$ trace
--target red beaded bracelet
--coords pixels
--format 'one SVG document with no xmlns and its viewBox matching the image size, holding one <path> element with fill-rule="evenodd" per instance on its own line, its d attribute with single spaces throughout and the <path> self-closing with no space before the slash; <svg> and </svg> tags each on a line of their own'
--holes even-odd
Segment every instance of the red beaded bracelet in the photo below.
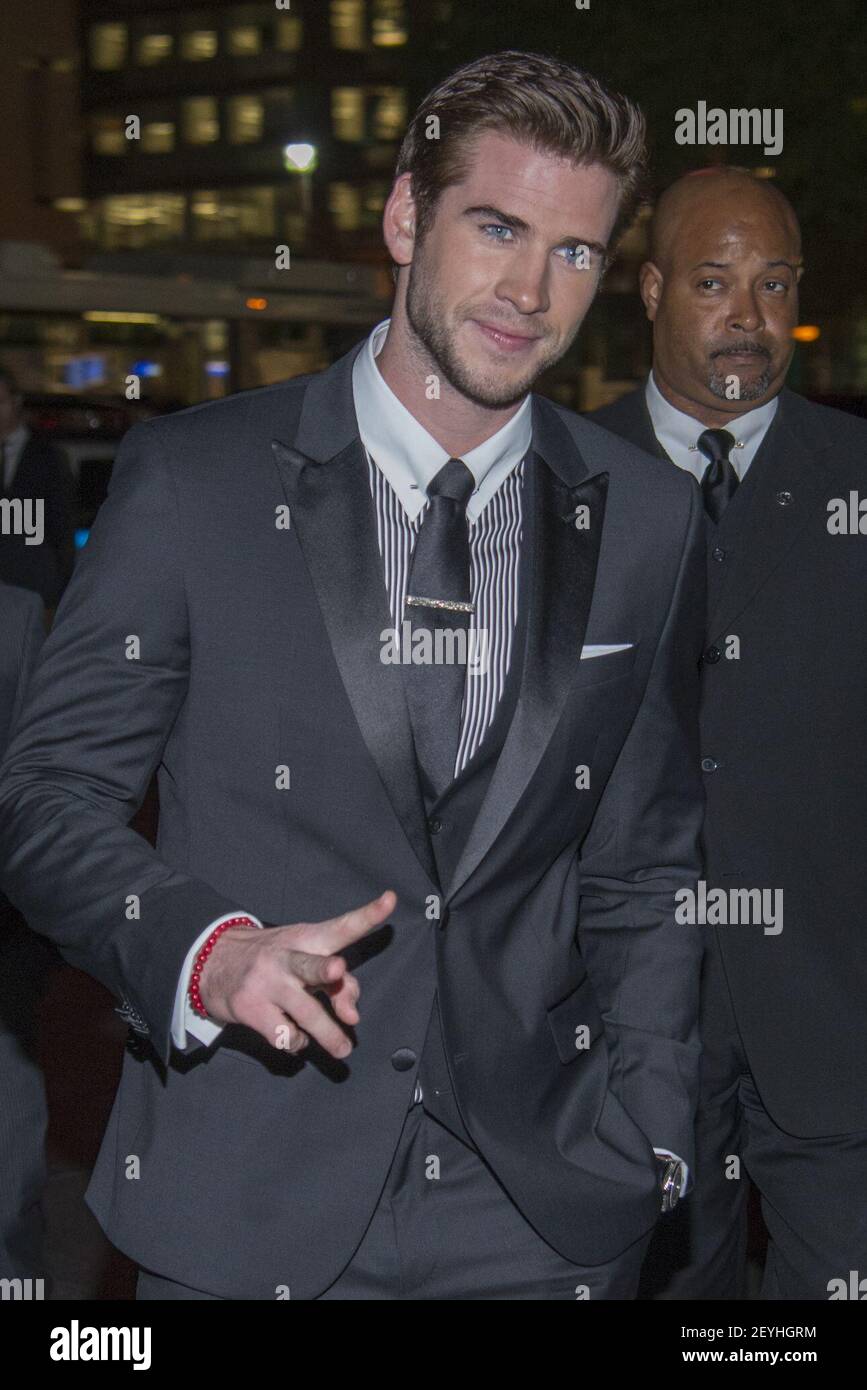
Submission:
<svg viewBox="0 0 867 1390">
<path fill-rule="evenodd" d="M 202 1003 L 199 985 L 204 964 L 211 952 L 216 941 L 223 931 L 235 926 L 247 926 L 258 930 L 258 925 L 249 916 L 240 915 L 228 919 L 217 926 L 209 936 L 196 957 L 193 968 L 188 988 L 188 994 L 191 1005 L 200 1016 L 207 1018 L 207 1012 Z"/>
</svg>

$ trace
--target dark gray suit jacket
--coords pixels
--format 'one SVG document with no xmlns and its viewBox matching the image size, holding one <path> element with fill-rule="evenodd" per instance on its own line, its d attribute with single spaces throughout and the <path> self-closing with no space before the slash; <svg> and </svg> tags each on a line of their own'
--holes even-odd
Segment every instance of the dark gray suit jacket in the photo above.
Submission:
<svg viewBox="0 0 867 1390">
<path fill-rule="evenodd" d="M 760 925 L 710 927 L 718 942 L 741 1035 L 761 1099 L 780 1128 L 796 1136 L 813 1137 L 867 1130 L 864 1059 L 867 1054 L 867 908 L 867 856 L 863 844 L 867 815 L 867 537 L 828 531 L 830 500 L 867 497 L 867 423 L 853 416 L 815 404 L 786 389 L 780 395 L 778 411 L 719 529 L 709 526 L 707 659 L 703 664 L 701 708 L 702 749 L 707 758 L 706 876 L 711 887 L 781 890 L 782 931 L 765 933 Z M 598 422 L 648 451 L 659 451 L 641 388 L 593 415 Z M 724 656 L 729 635 L 741 640 L 738 660 Z"/>
<path fill-rule="evenodd" d="M 535 545 L 521 694 L 504 749 L 435 921 L 427 908 L 438 889 L 399 667 L 382 664 L 380 633 L 391 626 L 350 374 L 359 345 L 324 372 L 135 426 L 118 454 L 109 494 L 65 596 L 0 779 L 0 865 L 9 893 L 70 960 L 128 999 L 148 1026 L 154 1051 L 129 1056 L 87 1199 L 113 1242 L 145 1267 L 224 1297 L 316 1296 L 339 1274 L 360 1240 L 377 1200 L 408 1108 L 436 984 L 455 1089 L 471 1135 L 520 1209 L 552 1245 L 580 1264 L 612 1258 L 654 1224 L 659 1206 L 653 1143 L 692 1157 L 697 1080 L 698 933 L 674 923 L 675 890 L 697 878 L 702 801 L 695 705 L 703 603 L 703 530 L 697 488 L 681 475 L 555 405 L 534 397 Z M 357 1048 L 345 1065 L 312 1048 L 300 1059 L 276 1051 L 250 1031 L 229 1027 L 212 1046 L 174 1050 L 169 1028 L 178 974 L 192 939 L 219 913 L 246 908 L 270 924 L 326 919 L 391 887 L 399 897 L 391 923 L 349 957 L 363 988 Z M 161 811 L 156 851 L 127 827 L 157 768 Z M 633 643 L 629 650 L 580 661 L 583 643 Z M 576 789 L 576 767 L 590 765 L 590 788 Z M 575 526 L 579 506 L 589 507 L 590 528 Z"/>
</svg>

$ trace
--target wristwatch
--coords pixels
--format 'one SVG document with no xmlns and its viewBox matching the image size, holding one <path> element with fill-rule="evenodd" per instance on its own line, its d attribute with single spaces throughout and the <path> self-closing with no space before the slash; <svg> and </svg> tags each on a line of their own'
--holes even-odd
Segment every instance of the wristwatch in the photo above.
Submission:
<svg viewBox="0 0 867 1390">
<path fill-rule="evenodd" d="M 683 1161 L 670 1156 L 657 1154 L 656 1159 L 662 1196 L 662 1204 L 661 1209 L 663 1213 L 671 1212 L 679 1201 L 686 1183 L 686 1166 Z"/>
</svg>

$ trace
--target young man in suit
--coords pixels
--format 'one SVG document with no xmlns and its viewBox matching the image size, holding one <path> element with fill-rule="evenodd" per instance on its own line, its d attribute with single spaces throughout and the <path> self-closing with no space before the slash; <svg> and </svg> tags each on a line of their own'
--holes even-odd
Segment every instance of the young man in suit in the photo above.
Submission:
<svg viewBox="0 0 867 1390">
<path fill-rule="evenodd" d="M 776 188 L 737 169 L 693 173 L 672 186 L 659 201 L 640 289 L 653 329 L 653 367 L 645 385 L 591 418 L 699 480 L 707 517 L 708 612 L 702 682 L 702 763 L 706 786 L 705 862 L 707 955 L 702 983 L 702 1079 L 695 1192 L 673 1226 L 660 1230 L 652 1262 L 662 1262 L 683 1216 L 690 1228 L 688 1261 L 668 1286 L 670 1297 L 735 1298 L 744 1294 L 748 1175 L 758 1187 L 770 1238 L 763 1297 L 826 1299 L 867 1264 L 867 1095 L 862 1062 L 867 1050 L 867 937 L 864 920 L 867 878 L 862 829 L 867 821 L 867 737 L 863 693 L 867 685 L 867 513 L 865 464 L 867 424 L 810 402 L 785 387 L 797 319 L 802 243 L 794 210 Z M 746 922 L 742 908 L 741 888 L 753 894 Z"/>
<path fill-rule="evenodd" d="M 0 520 L 0 582 L 38 592 L 47 610 L 54 610 L 72 571 L 74 559 L 75 506 L 75 485 L 68 463 L 62 452 L 46 438 L 34 434 L 24 419 L 22 395 L 12 371 L 0 366 Z M 41 523 L 35 512 L 36 506 L 41 508 Z M 24 507 L 35 509 L 28 516 Z M 16 519 L 16 506 L 23 519 Z"/>
<path fill-rule="evenodd" d="M 643 119 L 632 104 L 555 58 L 509 51 L 466 65 L 425 98 L 407 132 L 382 228 L 398 276 L 393 316 L 327 371 L 135 427 L 120 453 L 108 495 L 50 637 L 31 701 L 0 778 L 0 858 L 9 890 L 69 958 L 108 984 L 149 1046 L 129 1057 L 88 1199 L 112 1241 L 141 1264 L 140 1298 L 510 1299 L 631 1298 L 659 1208 L 676 1200 L 690 1164 L 698 1072 L 699 933 L 675 923 L 676 893 L 697 879 L 702 801 L 696 729 L 704 544 L 698 492 L 681 475 L 531 393 L 534 378 L 568 349 L 594 296 L 609 244 L 630 214 L 643 166 Z M 156 767 L 162 808 L 155 853 L 125 827 Z"/>
<path fill-rule="evenodd" d="M 42 1243 L 43 1229 L 42 1196 L 45 1180 L 45 1139 L 47 1112 L 43 1076 L 35 1058 L 37 1006 L 54 952 L 29 930 L 7 899 L 0 892 L 0 1278 L 29 1280 L 44 1277 Z M 44 638 L 43 607 L 38 594 L 0 582 L 0 755 L 6 749 L 36 659 Z"/>
</svg>

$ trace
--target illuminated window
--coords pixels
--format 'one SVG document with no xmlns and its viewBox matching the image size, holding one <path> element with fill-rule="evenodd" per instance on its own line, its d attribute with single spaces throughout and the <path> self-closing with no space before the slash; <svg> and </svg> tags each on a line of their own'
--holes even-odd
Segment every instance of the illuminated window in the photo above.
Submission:
<svg viewBox="0 0 867 1390">
<path fill-rule="evenodd" d="M 150 245 L 182 240 L 184 230 L 185 196 L 176 194 L 133 194 L 107 197 L 91 207 L 93 236 L 106 249 L 139 249 Z"/>
<path fill-rule="evenodd" d="M 136 53 L 138 64 L 145 66 L 155 65 L 165 61 L 171 57 L 173 45 L 173 38 L 171 34 L 159 34 L 155 33 L 141 36 L 138 40 L 136 48 Z"/>
<path fill-rule="evenodd" d="M 363 141 L 365 134 L 365 110 L 364 93 L 362 88 L 340 87 L 332 89 L 331 96 L 332 127 L 335 137 L 340 140 L 351 141 Z"/>
<path fill-rule="evenodd" d="M 229 241 L 241 239 L 273 238 L 275 226 L 274 188 L 243 188 L 234 190 L 218 190 L 198 191 L 192 195 L 191 212 L 193 236 L 198 241 Z"/>
<path fill-rule="evenodd" d="M 130 142 L 126 139 L 124 118 L 120 116 L 104 115 L 97 115 L 91 118 L 91 146 L 95 155 L 106 156 L 122 155 L 128 152 Z"/>
<path fill-rule="evenodd" d="M 331 41 L 335 48 L 346 50 L 362 50 L 366 45 L 364 0 L 331 0 L 330 13 Z"/>
<path fill-rule="evenodd" d="M 361 226 L 361 191 L 357 185 L 343 182 L 334 182 L 329 187 L 329 207 L 333 226 L 339 232 L 351 232 L 359 230 Z"/>
<path fill-rule="evenodd" d="M 329 185 L 328 194 L 329 207 L 334 228 L 338 233 L 380 230 L 383 210 L 391 185 L 382 181 L 373 181 L 361 185 L 344 182 L 336 182 Z"/>
<path fill-rule="evenodd" d="M 219 123 L 217 101 L 211 97 L 191 97 L 183 101 L 183 125 L 185 142 L 192 144 L 206 144 L 219 140 Z"/>
<path fill-rule="evenodd" d="M 373 0 L 372 37 L 374 45 L 386 47 L 393 47 L 405 44 L 408 38 L 406 19 L 406 9 L 405 0 Z"/>
<path fill-rule="evenodd" d="M 302 44 L 302 22 L 298 16 L 282 14 L 276 18 L 275 37 L 276 47 L 279 51 L 290 52 L 298 51 Z"/>
<path fill-rule="evenodd" d="M 349 142 L 358 142 L 368 138 L 392 141 L 402 138 L 407 121 L 406 94 L 402 88 L 388 86 L 366 88 L 342 87 L 331 89 L 332 127 L 335 138 Z"/>
<path fill-rule="evenodd" d="M 89 35 L 89 47 L 90 65 L 94 70 L 105 71 L 117 70 L 124 66 L 127 56 L 128 38 L 126 25 L 115 23 L 105 23 L 92 26 Z"/>
<path fill-rule="evenodd" d="M 173 122 L 163 121 L 152 121 L 144 123 L 142 129 L 141 147 L 144 153 L 165 153 L 170 152 L 174 149 L 175 141 L 175 126 Z"/>
<path fill-rule="evenodd" d="M 202 61 L 210 59 L 216 56 L 218 47 L 218 38 L 216 30 L 193 30 L 182 35 L 181 42 L 181 52 L 184 59 L 191 61 Z"/>
<path fill-rule="evenodd" d="M 372 122 L 372 134 L 376 139 L 387 140 L 396 140 L 402 138 L 407 121 L 406 94 L 400 87 L 383 87 L 372 88 L 374 99 Z"/>
<path fill-rule="evenodd" d="M 233 144 L 254 143 L 262 139 L 264 120 L 264 106 L 261 98 L 254 96 L 234 96 L 228 101 L 228 141 Z"/>
<path fill-rule="evenodd" d="M 262 35 L 259 27 L 252 25 L 240 25 L 229 30 L 228 39 L 228 51 L 232 56 L 241 57 L 255 55 L 261 52 L 262 46 Z"/>
<path fill-rule="evenodd" d="M 369 227 L 379 227 L 384 209 L 390 190 L 390 184 L 380 181 L 378 182 L 365 184 L 363 190 L 362 213 L 363 224 Z"/>
</svg>

